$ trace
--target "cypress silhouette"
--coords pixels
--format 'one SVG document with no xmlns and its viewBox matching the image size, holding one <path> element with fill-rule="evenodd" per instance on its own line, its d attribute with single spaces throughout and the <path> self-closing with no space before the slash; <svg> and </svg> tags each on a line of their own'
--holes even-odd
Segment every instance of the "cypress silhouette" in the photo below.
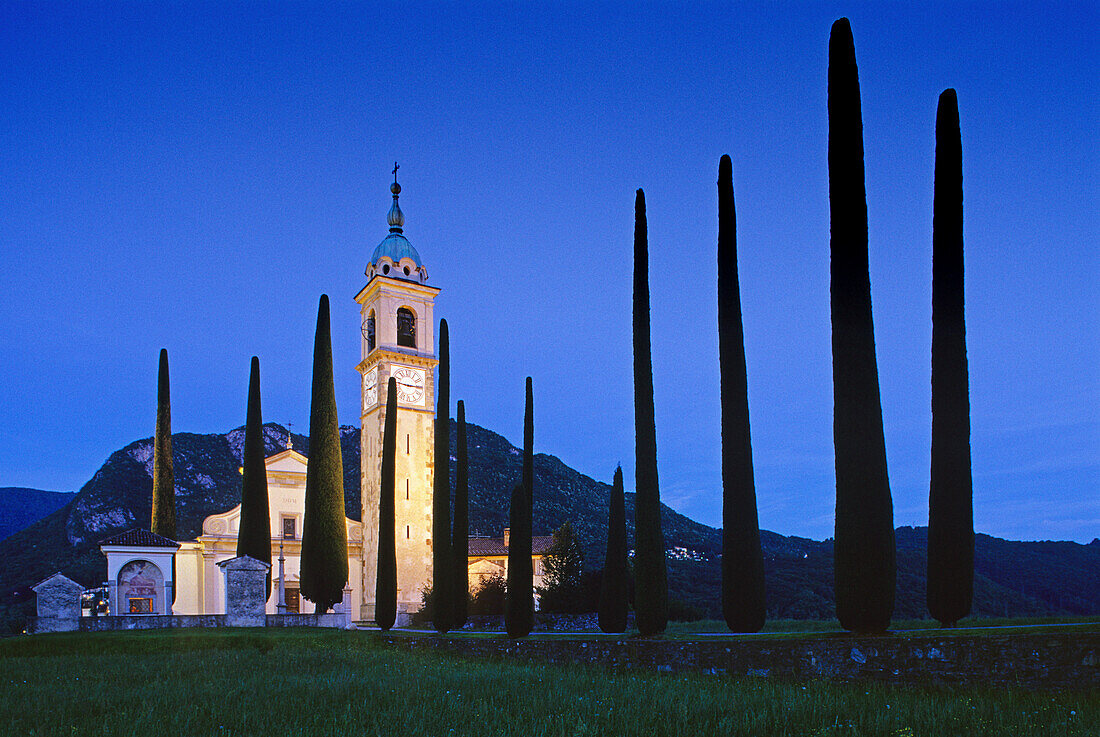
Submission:
<svg viewBox="0 0 1100 737">
<path fill-rule="evenodd" d="M 348 580 L 347 533 L 344 512 L 343 474 L 338 419 L 334 388 L 328 296 L 323 294 L 320 299 L 315 337 L 310 422 L 310 452 L 307 471 L 300 571 L 300 595 L 315 603 L 318 612 L 325 612 L 342 600 L 344 587 Z"/>
<path fill-rule="evenodd" d="M 172 453 L 171 420 L 168 356 L 167 350 L 162 348 L 159 357 L 157 410 L 154 444 L 154 461 L 151 518 L 151 532 L 174 540 L 176 536 L 173 457 Z"/>
<path fill-rule="evenodd" d="M 747 377 L 737 259 L 735 203 L 731 159 L 724 154 L 720 160 L 718 182 L 718 320 L 721 378 L 723 503 L 722 608 L 727 627 L 736 632 L 758 632 L 762 627 L 766 618 L 764 566 L 760 540 L 753 468 L 747 390 Z"/>
<path fill-rule="evenodd" d="M 513 491 L 510 509 L 510 537 L 508 553 L 505 622 L 507 633 L 511 638 L 526 637 L 532 629 L 534 608 L 533 593 L 532 547 L 533 479 L 533 397 L 531 376 L 526 378 L 526 390 L 522 482 Z"/>
<path fill-rule="evenodd" d="M 639 188 L 636 195 L 636 218 L 634 246 L 633 321 L 634 393 L 636 434 L 635 595 L 636 624 L 642 636 L 654 635 L 665 631 L 668 616 L 667 568 L 660 515 L 649 312 L 648 257 L 648 241 L 644 194 Z"/>
<path fill-rule="evenodd" d="M 469 535 L 468 490 L 468 457 L 464 402 L 460 399 L 457 403 L 456 474 L 452 546 L 454 562 L 454 627 L 458 629 L 464 626 L 468 617 L 469 584 L 468 579 L 468 539 Z"/>
<path fill-rule="evenodd" d="M 445 633 L 452 629 L 454 616 L 453 563 L 450 534 L 449 421 L 449 334 L 446 320 L 441 319 L 439 327 L 439 355 L 434 456 L 432 555 L 433 561 L 433 625 L 438 632 Z"/>
<path fill-rule="evenodd" d="M 937 110 L 933 229 L 932 338 L 932 428 L 927 571 L 927 603 L 931 615 L 950 628 L 969 613 L 973 600 L 974 544 L 968 377 L 968 364 L 965 338 L 962 155 L 957 97 L 954 88 L 941 93 Z"/>
<path fill-rule="evenodd" d="M 831 301 L 836 497 L 834 568 L 837 615 L 843 628 L 857 632 L 879 632 L 887 630 L 895 602 L 896 554 L 874 340 L 868 261 L 867 213 L 859 82 L 851 29 L 847 18 L 835 22 L 830 36 L 828 78 L 829 143 L 829 182 L 831 229 Z"/>
<path fill-rule="evenodd" d="M 379 511 L 378 554 L 375 599 L 375 623 L 384 631 L 390 629 L 396 621 L 397 599 L 397 583 L 395 523 L 397 404 L 396 379 L 390 375 L 387 386 L 387 395 L 383 435 Z"/>
<path fill-rule="evenodd" d="M 271 565 L 271 536 L 265 456 L 258 357 L 252 356 L 251 363 L 242 464 L 242 487 L 240 520 L 236 556 L 248 556 Z M 271 572 L 269 568 L 267 583 L 269 596 L 271 588 Z"/>
<path fill-rule="evenodd" d="M 626 630 L 628 619 L 628 554 L 626 532 L 624 490 L 621 466 L 615 470 L 609 502 L 608 533 L 604 567 L 601 584 L 598 608 L 598 621 L 600 629 L 606 633 L 621 633 Z"/>
</svg>

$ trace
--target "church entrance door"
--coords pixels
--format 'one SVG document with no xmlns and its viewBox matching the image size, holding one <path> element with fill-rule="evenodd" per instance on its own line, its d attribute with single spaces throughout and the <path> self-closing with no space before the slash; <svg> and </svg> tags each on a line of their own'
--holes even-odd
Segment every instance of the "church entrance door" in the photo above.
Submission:
<svg viewBox="0 0 1100 737">
<path fill-rule="evenodd" d="M 287 613 L 300 613 L 300 592 L 297 586 L 292 587 L 287 586 L 285 590 L 286 610 Z"/>
</svg>

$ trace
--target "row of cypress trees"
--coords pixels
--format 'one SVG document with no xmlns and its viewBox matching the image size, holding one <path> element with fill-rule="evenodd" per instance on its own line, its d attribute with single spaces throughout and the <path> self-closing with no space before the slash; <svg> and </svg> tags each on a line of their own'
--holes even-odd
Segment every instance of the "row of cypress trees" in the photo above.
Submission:
<svg viewBox="0 0 1100 737">
<path fill-rule="evenodd" d="M 831 250 L 830 269 L 836 482 L 834 569 L 838 621 L 854 632 L 876 632 L 888 629 L 895 598 L 896 555 L 871 307 L 861 111 L 858 76 L 850 23 L 840 18 L 830 34 L 828 85 Z M 937 113 L 933 229 L 932 455 L 930 480 L 927 591 L 928 609 L 939 622 L 951 627 L 970 610 L 973 586 L 973 525 L 968 382 L 964 317 L 961 142 L 956 92 L 949 88 L 940 97 Z M 743 329 L 737 261 L 736 222 L 731 159 L 723 155 L 718 166 L 718 312 L 721 379 L 723 507 L 722 613 L 732 631 L 757 632 L 765 622 L 765 580 L 753 473 Z M 637 480 L 636 557 L 637 624 L 642 635 L 662 632 L 667 616 L 667 585 L 660 531 L 648 317 L 649 305 L 644 192 L 638 189 L 636 203 L 634 294 L 634 353 Z M 621 510 L 621 469 L 616 470 L 610 501 L 607 554 L 599 608 L 601 629 L 620 633 L 626 626 L 626 575 L 625 524 Z"/>
<path fill-rule="evenodd" d="M 326 611 L 342 600 L 344 587 L 348 579 L 347 541 L 344 511 L 343 473 L 333 376 L 328 296 L 322 294 L 319 304 L 314 351 L 310 427 L 310 456 L 307 473 L 300 576 L 302 596 L 315 603 L 318 612 Z M 271 537 L 261 405 L 259 359 L 254 355 L 251 360 L 242 464 L 241 515 L 236 553 L 271 564 Z M 158 402 L 156 430 L 154 440 L 154 481 L 151 528 L 154 533 L 174 539 L 176 534 L 167 349 L 161 349 L 158 376 Z M 267 588 L 270 595 L 271 575 L 269 570 Z"/>
<path fill-rule="evenodd" d="M 450 364 L 449 357 L 449 330 L 446 320 L 441 320 L 439 330 L 439 362 L 434 453 L 432 554 L 433 558 L 432 603 L 432 624 L 438 632 L 443 633 L 464 626 L 467 620 L 468 536 L 468 462 L 464 401 L 457 402 L 457 435 L 456 480 L 453 528 L 451 519 L 449 433 Z M 397 581 L 395 527 L 395 471 L 397 406 L 396 381 L 389 377 L 384 428 L 379 513 L 378 560 L 376 586 L 376 622 L 383 631 L 390 629 L 396 620 Z"/>
<path fill-rule="evenodd" d="M 850 24 L 845 17 L 833 23 L 829 54 L 829 146 L 834 403 L 837 500 L 834 552 L 837 614 L 843 628 L 858 632 L 879 632 L 888 628 L 895 598 L 896 554 L 874 343 L 867 248 L 867 213 L 858 73 Z M 971 608 L 973 581 L 973 526 L 968 375 L 965 342 L 961 140 L 956 92 L 949 88 L 938 98 L 933 213 L 932 365 L 932 442 L 929 508 L 927 601 L 930 613 L 945 626 L 954 626 Z"/>
</svg>

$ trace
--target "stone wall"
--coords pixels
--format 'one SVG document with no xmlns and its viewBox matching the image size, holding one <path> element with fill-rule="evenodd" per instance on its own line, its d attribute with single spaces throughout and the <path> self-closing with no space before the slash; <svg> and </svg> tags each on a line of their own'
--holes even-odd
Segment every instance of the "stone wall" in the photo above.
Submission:
<svg viewBox="0 0 1100 737">
<path fill-rule="evenodd" d="M 419 637 L 381 635 L 394 647 L 410 650 L 448 651 L 479 658 L 505 658 L 561 664 L 586 663 L 618 669 L 639 668 L 663 672 L 699 672 L 713 675 L 764 676 L 795 680 L 818 678 L 845 680 L 869 679 L 898 684 L 929 683 L 1069 689 L 1100 688 L 1100 632 L 1084 632 L 1071 634 L 922 636 L 752 636 L 690 640 L 593 637 L 589 639 L 534 639 Z"/>
<path fill-rule="evenodd" d="M 27 630 L 31 635 L 59 631 L 73 631 L 92 632 L 142 630 L 173 628 L 216 628 L 237 626 L 226 614 L 213 615 L 129 615 L 84 617 L 67 621 L 73 625 L 62 629 L 57 628 L 55 619 L 46 617 L 30 618 Z M 338 611 L 322 614 L 265 615 L 264 625 L 268 627 L 304 627 L 347 628 L 347 617 Z"/>
</svg>

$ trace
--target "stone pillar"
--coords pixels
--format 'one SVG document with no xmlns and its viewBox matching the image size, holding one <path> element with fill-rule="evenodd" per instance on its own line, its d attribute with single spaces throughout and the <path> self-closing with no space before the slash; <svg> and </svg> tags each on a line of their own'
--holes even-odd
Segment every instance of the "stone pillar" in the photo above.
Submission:
<svg viewBox="0 0 1100 737">
<path fill-rule="evenodd" d="M 113 616 L 120 614 L 118 607 L 118 591 L 117 580 L 111 580 L 104 583 L 108 588 L 108 614 Z"/>
<path fill-rule="evenodd" d="M 79 622 L 81 615 L 81 597 L 84 587 L 58 572 L 31 588 L 37 594 L 37 619 L 35 625 L 35 632 L 49 632 L 72 631 L 79 629 Z"/>
<path fill-rule="evenodd" d="M 266 579 L 271 565 L 247 556 L 240 556 L 218 563 L 225 573 L 226 599 L 226 626 L 251 627 L 266 626 Z"/>
<path fill-rule="evenodd" d="M 352 588 L 348 584 L 343 589 L 343 598 L 339 607 L 340 619 L 339 627 L 343 629 L 357 629 L 352 622 L 351 602 Z"/>
</svg>

